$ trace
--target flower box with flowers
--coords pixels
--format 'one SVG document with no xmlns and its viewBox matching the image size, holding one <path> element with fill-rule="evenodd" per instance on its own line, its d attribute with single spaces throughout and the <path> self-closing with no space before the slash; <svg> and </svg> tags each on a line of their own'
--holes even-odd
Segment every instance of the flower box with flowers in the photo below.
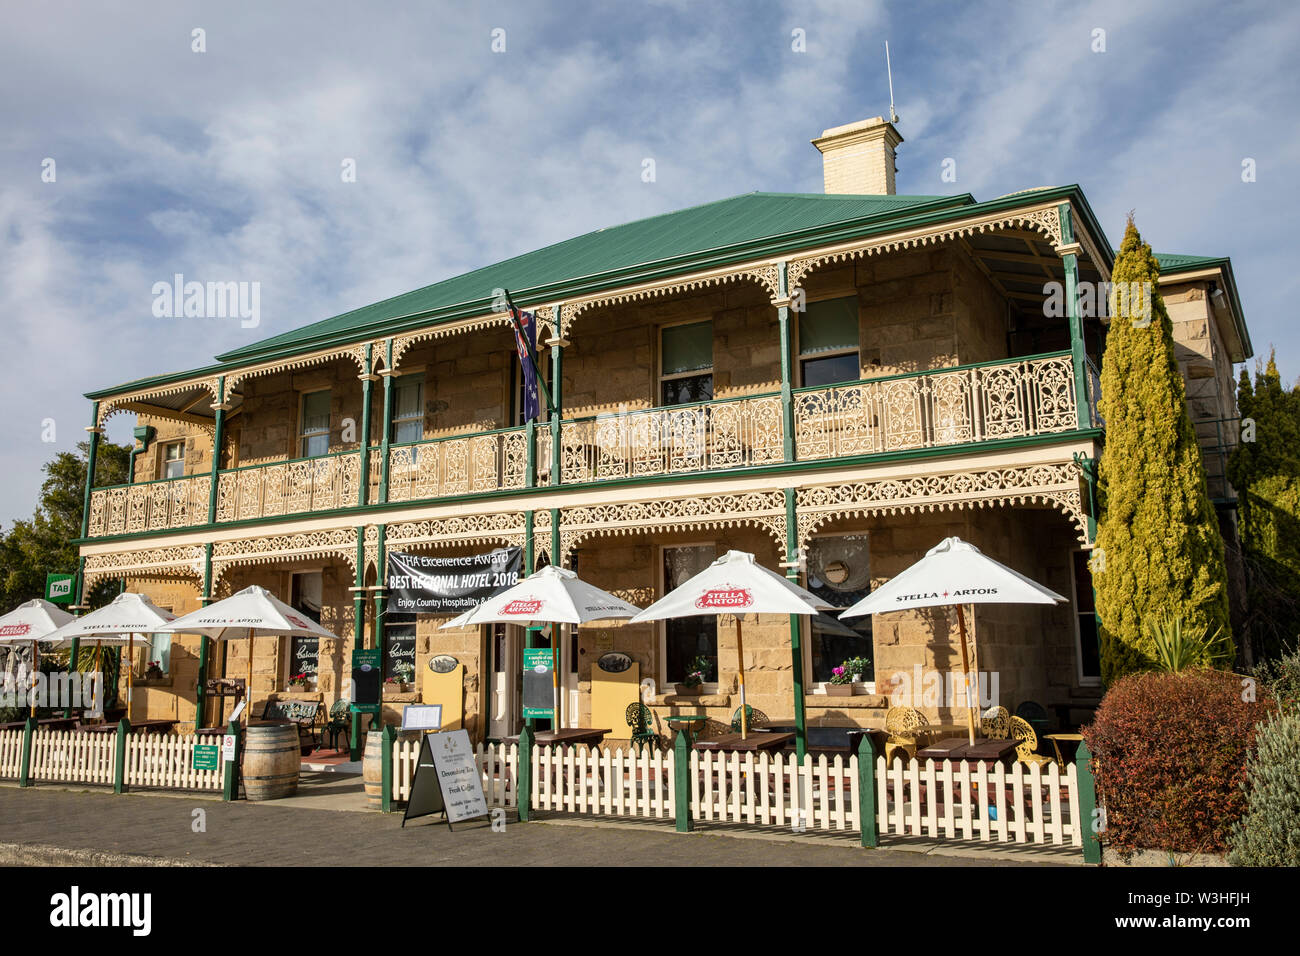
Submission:
<svg viewBox="0 0 1300 956">
<path fill-rule="evenodd" d="M 703 656 L 697 656 L 691 663 L 686 673 L 684 681 L 674 685 L 676 694 L 684 696 L 701 696 L 704 691 L 704 683 L 713 665 L 712 661 Z"/>
<path fill-rule="evenodd" d="M 862 658 L 853 658 L 843 662 L 840 666 L 833 668 L 831 678 L 825 685 L 825 693 L 830 696 L 853 696 L 856 692 L 856 685 L 863 680 L 863 674 L 868 670 L 868 662 Z"/>
</svg>

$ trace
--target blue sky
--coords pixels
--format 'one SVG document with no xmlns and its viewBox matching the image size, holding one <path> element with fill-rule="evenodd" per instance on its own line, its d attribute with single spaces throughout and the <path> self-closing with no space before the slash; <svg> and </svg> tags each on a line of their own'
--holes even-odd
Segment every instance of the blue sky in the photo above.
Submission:
<svg viewBox="0 0 1300 956">
<path fill-rule="evenodd" d="M 1257 353 L 1275 344 L 1284 376 L 1300 375 L 1300 347 L 1292 318 L 1298 283 L 1289 224 L 1298 207 L 1300 6 L 1288 3 L 875 3 L 869 2 L 359 3 L 317 0 L 271 4 L 191 2 L 9 6 L 0 37 L 0 298 L 10 362 L 0 388 L 0 523 L 31 515 L 44 461 L 82 439 L 91 409 L 82 392 L 154 373 L 202 366 L 217 353 L 591 229 L 748 191 L 821 191 L 821 159 L 809 141 L 824 129 L 888 111 L 882 42 L 890 40 L 903 145 L 898 152 L 899 193 L 971 192 L 979 200 L 1039 185 L 1079 182 L 1114 242 L 1129 210 L 1157 251 L 1232 256 Z M 261 325 L 247 330 L 235 319 L 154 319 L 151 287 L 178 272 L 198 281 L 255 281 L 261 284 Z M 119 415 L 109 435 L 126 442 L 131 421 Z M 1242 183 L 1241 162 L 1256 160 L 1257 182 Z M 946 158 L 956 160 L 956 183 L 939 179 Z M 345 158 L 356 160 L 356 183 L 340 179 Z M 205 30 L 206 53 L 191 50 L 195 28 Z M 655 182 L 640 178 L 644 158 L 655 159 Z M 40 178 L 45 158 L 55 159 L 56 181 Z M 492 52 L 494 29 L 505 30 L 505 52 Z M 792 49 L 794 30 L 804 30 L 806 53 Z M 1105 30 L 1105 52 L 1094 52 L 1094 30 Z"/>
</svg>

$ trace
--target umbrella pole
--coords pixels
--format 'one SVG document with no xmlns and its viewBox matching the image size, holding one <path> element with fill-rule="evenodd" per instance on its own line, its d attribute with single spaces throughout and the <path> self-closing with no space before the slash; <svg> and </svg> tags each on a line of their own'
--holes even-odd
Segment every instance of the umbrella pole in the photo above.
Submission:
<svg viewBox="0 0 1300 956">
<path fill-rule="evenodd" d="M 747 738 L 748 724 L 748 718 L 746 706 L 745 676 L 743 656 L 743 640 L 741 620 L 741 615 L 735 615 L 737 646 L 741 725 L 741 736 L 743 741 Z"/>
<path fill-rule="evenodd" d="M 552 624 L 552 633 L 551 637 L 552 647 L 553 700 L 553 725 L 556 730 L 562 729 L 560 717 L 559 661 L 559 649 L 560 635 L 563 625 L 557 622 Z"/>
<path fill-rule="evenodd" d="M 250 626 L 248 634 L 248 653 L 244 716 L 245 722 L 245 727 L 249 725 L 251 706 L 251 688 L 253 672 L 253 649 L 254 631 Z"/>
<path fill-rule="evenodd" d="M 132 713 L 133 685 L 133 669 L 134 639 L 134 632 L 130 632 L 128 636 L 128 652 L 127 671 L 128 683 L 127 706 L 127 713 L 126 717 L 128 721 L 131 719 Z"/>
<path fill-rule="evenodd" d="M 964 687 L 967 709 L 967 715 L 969 742 L 973 746 L 975 735 L 974 710 L 971 700 L 971 693 L 967 637 L 962 606 L 957 604 L 963 668 Z"/>
</svg>

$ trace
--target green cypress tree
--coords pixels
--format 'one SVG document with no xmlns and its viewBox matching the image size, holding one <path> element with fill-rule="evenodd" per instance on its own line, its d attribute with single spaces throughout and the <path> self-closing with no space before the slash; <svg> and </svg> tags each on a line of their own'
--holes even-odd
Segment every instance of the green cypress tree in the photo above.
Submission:
<svg viewBox="0 0 1300 956">
<path fill-rule="evenodd" d="M 1184 382 L 1176 362 L 1171 321 L 1156 287 L 1159 264 L 1130 218 L 1113 270 L 1112 316 L 1103 361 L 1099 409 L 1106 422 L 1106 442 L 1099 461 L 1098 499 L 1101 512 L 1093 570 L 1100 635 L 1103 679 L 1109 683 L 1123 674 L 1150 666 L 1154 657 L 1147 625 L 1162 615 L 1182 618 L 1185 629 L 1231 636 L 1222 538 L 1208 492 L 1200 450 L 1187 410 Z"/>
<path fill-rule="evenodd" d="M 1248 578 L 1247 612 L 1242 639 L 1250 641 L 1256 658 L 1273 658 L 1285 648 L 1294 646 L 1300 633 L 1300 390 L 1283 387 L 1272 353 L 1266 364 L 1256 366 L 1254 382 L 1244 368 L 1239 379 L 1238 405 L 1242 418 L 1241 441 L 1228 462 L 1228 474 L 1238 499 L 1240 539 Z"/>
</svg>

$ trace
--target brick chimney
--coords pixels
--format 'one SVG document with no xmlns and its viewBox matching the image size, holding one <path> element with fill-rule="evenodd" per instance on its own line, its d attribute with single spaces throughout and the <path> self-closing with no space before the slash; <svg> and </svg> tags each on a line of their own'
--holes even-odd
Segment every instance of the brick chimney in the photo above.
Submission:
<svg viewBox="0 0 1300 956">
<path fill-rule="evenodd" d="M 811 141 L 823 155 L 824 173 L 824 191 L 828 194 L 895 194 L 895 147 L 904 141 L 892 124 L 878 117 L 824 131 L 820 137 Z"/>
</svg>

